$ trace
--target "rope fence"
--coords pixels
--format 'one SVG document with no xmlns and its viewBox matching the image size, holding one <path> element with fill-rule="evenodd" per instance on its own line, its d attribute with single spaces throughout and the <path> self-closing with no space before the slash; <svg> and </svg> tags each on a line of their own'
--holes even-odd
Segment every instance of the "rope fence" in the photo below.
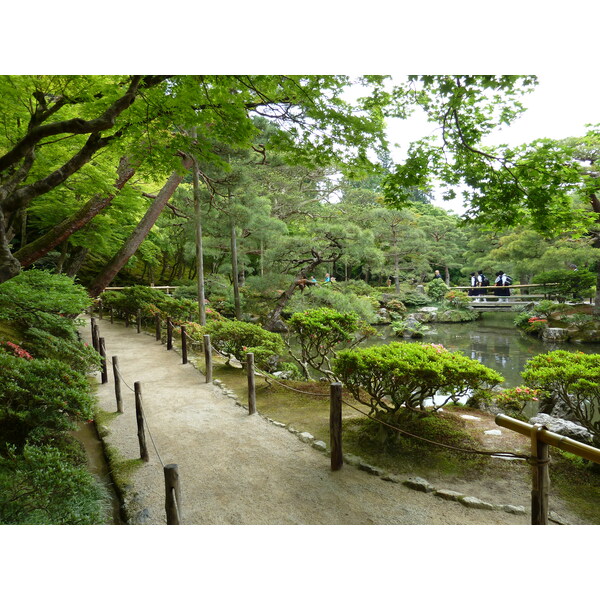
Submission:
<svg viewBox="0 0 600 600">
<path fill-rule="evenodd" d="M 429 439 L 403 429 L 371 414 L 343 399 L 341 382 L 331 382 L 329 394 L 303 390 L 290 386 L 262 371 L 255 366 L 253 353 L 246 353 L 246 365 L 248 381 L 248 406 L 250 415 L 256 413 L 256 393 L 254 375 L 263 376 L 268 385 L 272 382 L 295 393 L 330 398 L 330 430 L 331 470 L 340 470 L 343 464 L 342 443 L 342 404 L 370 420 L 398 433 L 435 446 L 467 454 L 522 460 L 531 465 L 533 473 L 532 504 L 532 524 L 548 524 L 548 469 L 549 457 L 543 431 L 533 428 L 531 433 L 532 451 L 528 454 L 497 450 L 487 451 L 461 447 Z M 91 322 L 92 343 L 102 356 L 102 384 L 107 382 L 106 370 L 108 361 L 112 364 L 115 377 L 115 392 L 117 399 L 117 412 L 123 412 L 119 381 L 124 383 L 136 396 L 136 414 L 142 459 L 148 462 L 143 433 L 147 430 L 155 452 L 163 468 L 165 480 L 165 507 L 167 514 L 167 524 L 181 524 L 181 497 L 179 475 L 175 464 L 165 465 L 156 445 L 142 407 L 140 382 L 135 382 L 133 389 L 124 379 L 119 369 L 117 356 L 110 359 L 106 356 L 105 341 L 100 337 L 97 323 L 92 315 Z M 226 355 L 211 346 L 209 335 L 203 335 L 203 342 L 206 365 L 206 383 L 212 382 L 212 351 L 231 361 L 231 356 Z M 164 320 L 155 315 L 156 340 L 162 342 L 162 324 L 166 321 L 167 339 L 167 350 L 173 349 L 173 334 L 174 324 L 171 316 Z M 182 364 L 188 363 L 188 342 L 200 343 L 188 334 L 185 325 L 180 325 Z M 584 448 L 579 450 L 585 458 L 594 452 L 592 459 L 600 463 L 600 455 L 598 450 L 562 437 L 560 444 L 573 443 Z M 500 414 L 496 422 L 523 434 L 521 428 L 530 426 L 520 423 L 508 425 L 504 422 L 513 420 Z M 141 316 L 139 310 L 136 318 L 138 334 L 141 330 Z M 111 323 L 115 317 L 111 308 Z M 560 437 L 550 433 L 548 438 Z M 127 314 L 124 326 L 128 326 Z"/>
<path fill-rule="evenodd" d="M 165 481 L 165 508 L 168 526 L 182 523 L 181 507 L 181 494 L 178 468 L 176 464 L 165 465 L 156 443 L 149 423 L 143 407 L 141 382 L 137 381 L 131 387 L 120 371 L 117 355 L 110 358 L 106 355 L 105 342 L 104 338 L 100 337 L 98 326 L 93 316 L 91 320 L 92 332 L 92 340 L 102 357 L 101 366 L 101 380 L 103 384 L 108 382 L 107 365 L 111 364 L 113 369 L 117 407 L 117 413 L 124 413 L 121 389 L 121 382 L 135 395 L 136 420 L 138 440 L 140 448 L 140 458 L 145 462 L 149 462 L 149 457 L 145 439 L 145 432 L 147 431 L 154 451 L 162 467 Z M 140 323 L 139 316 L 136 322 Z"/>
</svg>

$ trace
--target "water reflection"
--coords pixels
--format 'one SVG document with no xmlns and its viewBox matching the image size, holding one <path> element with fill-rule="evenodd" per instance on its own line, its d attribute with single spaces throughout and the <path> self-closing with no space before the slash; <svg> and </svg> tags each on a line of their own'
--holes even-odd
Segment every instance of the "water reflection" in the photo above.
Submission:
<svg viewBox="0 0 600 600">
<path fill-rule="evenodd" d="M 520 375 L 527 360 L 538 354 L 560 349 L 590 353 L 598 353 L 600 346 L 585 344 L 552 344 L 543 342 L 518 330 L 513 324 L 515 314 L 507 312 L 484 312 L 479 320 L 467 323 L 447 324 L 429 324 L 430 329 L 421 340 L 405 340 L 396 336 L 390 327 L 381 327 L 379 331 L 384 337 L 368 340 L 368 345 L 387 343 L 394 341 L 410 341 L 441 344 L 452 351 L 458 351 L 499 372 L 506 379 L 501 387 L 514 387 L 524 384 Z"/>
</svg>

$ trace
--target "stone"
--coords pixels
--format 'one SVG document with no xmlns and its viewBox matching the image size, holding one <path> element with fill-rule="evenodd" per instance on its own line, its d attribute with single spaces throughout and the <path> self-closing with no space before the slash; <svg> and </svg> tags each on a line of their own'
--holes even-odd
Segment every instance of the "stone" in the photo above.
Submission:
<svg viewBox="0 0 600 600">
<path fill-rule="evenodd" d="M 542 332 L 542 340 L 548 342 L 566 342 L 569 338 L 569 333 L 567 329 L 559 328 L 547 327 Z"/>
<path fill-rule="evenodd" d="M 327 446 L 325 442 L 320 440 L 317 440 L 312 443 L 312 445 L 313 447 L 321 451 L 325 451 L 327 450 Z"/>
<path fill-rule="evenodd" d="M 548 515 L 548 519 L 560 525 L 569 525 L 570 523 L 565 519 L 553 511 L 549 511 Z"/>
<path fill-rule="evenodd" d="M 277 371 L 272 373 L 272 376 L 276 377 L 280 379 L 290 379 L 293 375 L 294 374 L 290 371 Z"/>
<path fill-rule="evenodd" d="M 366 463 L 361 462 L 358 466 L 359 469 L 373 475 L 379 476 L 383 475 L 383 471 L 373 466 Z"/>
<path fill-rule="evenodd" d="M 422 491 L 428 493 L 435 491 L 435 487 L 426 480 L 420 477 L 412 477 L 408 479 L 403 481 L 402 484 L 407 487 L 418 491 Z"/>
<path fill-rule="evenodd" d="M 272 332 L 280 333 L 284 333 L 288 332 L 288 328 L 286 324 L 280 319 L 277 319 L 270 325 L 269 330 Z"/>
<path fill-rule="evenodd" d="M 466 497 L 459 498 L 458 501 L 469 508 L 473 508 L 489 510 L 495 510 L 495 506 L 492 504 L 483 501 L 475 497 L 465 496 Z"/>
<path fill-rule="evenodd" d="M 361 459 L 358 457 L 354 455 L 350 454 L 344 454 L 343 457 L 344 462 L 348 464 L 353 466 L 357 466 L 361 463 Z"/>
<path fill-rule="evenodd" d="M 271 421 L 273 425 L 284 428 L 286 428 L 286 424 L 279 422 L 275 421 Z"/>
<path fill-rule="evenodd" d="M 492 430 L 488 430 L 484 431 L 484 434 L 487 435 L 500 436 L 502 435 L 502 431 L 498 429 L 494 429 Z"/>
<path fill-rule="evenodd" d="M 460 417 L 466 420 L 469 420 L 478 421 L 482 419 L 479 417 L 474 416 L 470 415 L 460 415 Z"/>
<path fill-rule="evenodd" d="M 446 500 L 456 501 L 460 501 L 460 499 L 464 497 L 464 495 L 456 491 L 444 489 L 434 491 L 434 495 Z"/>
<path fill-rule="evenodd" d="M 526 510 L 523 506 L 507 505 L 501 505 L 501 509 L 505 512 L 512 514 L 526 514 Z"/>
<path fill-rule="evenodd" d="M 311 434 L 307 432 L 303 432 L 297 435 L 302 442 L 309 443 L 314 440 L 314 436 Z"/>
<path fill-rule="evenodd" d="M 392 318 L 391 317 L 390 312 L 385 308 L 381 308 L 376 311 L 376 319 L 375 323 L 380 324 L 387 324 L 391 323 Z"/>
<path fill-rule="evenodd" d="M 386 481 L 396 483 L 401 483 L 401 479 L 396 476 L 390 474 L 386 474 L 380 477 L 384 481 Z"/>
<path fill-rule="evenodd" d="M 532 424 L 539 424 L 544 426 L 551 432 L 568 437 L 580 442 L 588 444 L 592 442 L 593 436 L 586 428 L 571 421 L 566 420 L 554 417 L 544 413 L 539 413 L 528 421 Z"/>
</svg>

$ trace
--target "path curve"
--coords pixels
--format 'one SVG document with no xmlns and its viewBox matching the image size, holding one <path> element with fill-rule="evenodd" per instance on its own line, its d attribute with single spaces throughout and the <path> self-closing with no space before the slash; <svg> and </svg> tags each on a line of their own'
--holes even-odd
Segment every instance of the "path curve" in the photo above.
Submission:
<svg viewBox="0 0 600 600">
<path fill-rule="evenodd" d="M 258 414 L 250 416 L 218 387 L 204 382 L 204 376 L 190 364 L 181 365 L 181 356 L 145 333 L 137 334 L 136 328 L 97 319 L 100 336 L 104 338 L 108 357 L 117 356 L 122 377 L 132 389 L 135 381 L 141 381 L 144 411 L 151 434 L 164 464 L 174 463 L 178 465 L 182 491 L 183 524 L 318 524 L 322 525 L 345 524 L 438 524 L 529 524 L 528 516 L 472 508 L 384 480 L 348 465 L 336 472 L 331 472 L 329 458 L 288 431 L 269 422 Z M 150 460 L 135 471 L 125 499 L 131 523 L 165 524 L 164 476 L 161 463 L 147 434 Z M 139 456 L 133 391 L 121 384 L 125 411 L 111 419 L 103 442 L 117 449 L 122 458 L 136 460 Z M 108 413 L 116 413 L 113 376 L 109 362 L 109 383 L 98 385 L 97 395 L 99 407 Z M 90 320 L 85 316 L 86 326 L 80 329 L 84 341 L 90 343 Z"/>
</svg>

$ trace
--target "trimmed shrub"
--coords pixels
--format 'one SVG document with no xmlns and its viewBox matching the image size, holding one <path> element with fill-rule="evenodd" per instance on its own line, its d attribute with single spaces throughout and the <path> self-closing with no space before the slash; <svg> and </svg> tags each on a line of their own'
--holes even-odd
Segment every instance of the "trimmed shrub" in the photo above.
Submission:
<svg viewBox="0 0 600 600">
<path fill-rule="evenodd" d="M 258 325 L 239 321 L 217 321 L 209 324 L 202 330 L 211 336 L 211 345 L 220 352 L 236 359 L 245 366 L 246 353 L 254 353 L 255 366 L 271 372 L 277 363 L 278 357 L 286 350 L 279 334 L 267 331 Z M 198 336 L 195 331 L 190 336 Z"/>
<path fill-rule="evenodd" d="M 449 291 L 449 289 L 442 279 L 436 278 L 427 284 L 426 289 L 427 296 L 437 303 L 441 302 Z"/>
<path fill-rule="evenodd" d="M 504 380 L 498 373 L 467 357 L 458 352 L 450 352 L 441 345 L 395 342 L 390 344 L 360 349 L 341 351 L 334 363 L 334 372 L 349 390 L 357 401 L 369 407 L 370 413 L 392 417 L 403 407 L 424 410 L 426 401 L 436 394 L 444 394 L 448 396 L 444 403 L 480 388 L 491 388 Z"/>
<path fill-rule="evenodd" d="M 557 350 L 543 354 L 539 354 L 525 363 L 525 370 L 520 374 L 527 384 L 542 391 L 555 402 L 561 401 L 580 423 L 594 435 L 594 444 L 600 447 L 600 419 L 598 418 L 600 409 L 600 354 L 585 354 L 581 352 L 570 352 L 563 350 Z"/>
</svg>

